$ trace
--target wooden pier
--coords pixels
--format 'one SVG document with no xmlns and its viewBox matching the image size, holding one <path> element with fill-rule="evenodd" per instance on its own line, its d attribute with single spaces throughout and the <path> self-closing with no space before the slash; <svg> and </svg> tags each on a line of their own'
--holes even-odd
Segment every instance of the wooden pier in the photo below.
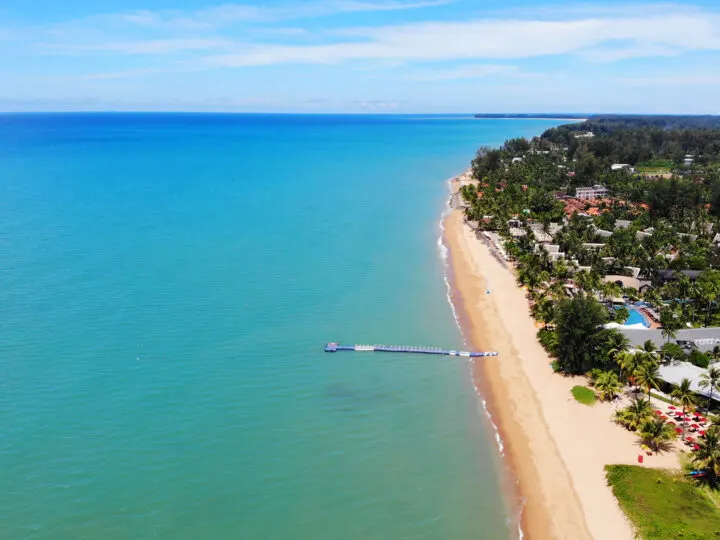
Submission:
<svg viewBox="0 0 720 540">
<path fill-rule="evenodd" d="M 476 352 L 449 350 L 444 350 L 439 348 L 406 346 L 382 345 L 344 345 L 334 342 L 329 342 L 325 348 L 325 352 L 351 351 L 362 352 L 380 352 L 403 353 L 409 353 L 431 355 L 438 355 L 468 357 L 491 357 L 498 356 L 498 352 Z"/>
</svg>

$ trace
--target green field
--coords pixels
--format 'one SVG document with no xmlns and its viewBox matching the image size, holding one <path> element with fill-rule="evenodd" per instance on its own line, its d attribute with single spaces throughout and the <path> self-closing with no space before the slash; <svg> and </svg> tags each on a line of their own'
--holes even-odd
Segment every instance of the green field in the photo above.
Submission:
<svg viewBox="0 0 720 540">
<path fill-rule="evenodd" d="M 596 402 L 597 398 L 595 393 L 592 389 L 582 386 L 574 386 L 571 391 L 574 398 L 579 402 L 586 405 L 592 405 Z"/>
<path fill-rule="evenodd" d="M 605 467 L 608 482 L 624 511 L 636 528 L 640 537 L 646 540 L 690 539 L 697 540 L 715 538 L 720 538 L 720 509 L 691 481 L 686 479 L 682 474 L 664 470 L 624 465 L 611 465 Z"/>
</svg>

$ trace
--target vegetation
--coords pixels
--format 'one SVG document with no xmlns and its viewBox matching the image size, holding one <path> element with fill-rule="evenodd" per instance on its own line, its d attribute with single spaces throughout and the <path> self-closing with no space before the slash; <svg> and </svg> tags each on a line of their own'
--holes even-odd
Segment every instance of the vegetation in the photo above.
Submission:
<svg viewBox="0 0 720 540">
<path fill-rule="evenodd" d="M 654 415 L 649 399 L 638 397 L 633 399 L 631 403 L 626 407 L 615 412 L 615 421 L 632 431 L 636 431 L 647 421 L 652 419 Z"/>
<path fill-rule="evenodd" d="M 720 476 L 720 429 L 716 424 L 706 431 L 706 435 L 698 440 L 698 444 L 699 448 L 694 451 L 692 461 L 695 466 L 706 473 L 705 477 L 698 478 L 702 481 L 706 482 L 712 487 L 717 487 Z"/>
<path fill-rule="evenodd" d="M 639 426 L 638 433 L 645 444 L 655 451 L 665 449 L 666 443 L 677 437 L 674 429 L 670 424 L 659 418 L 652 418 L 646 420 Z"/>
<path fill-rule="evenodd" d="M 574 386 L 571 390 L 573 397 L 580 403 L 587 405 L 592 405 L 596 402 L 597 398 L 596 394 L 592 389 L 582 386 Z"/>
<path fill-rule="evenodd" d="M 670 395 L 674 402 L 681 406 L 683 413 L 692 408 L 697 404 L 697 398 L 691 387 L 691 381 L 684 377 L 679 385 L 674 388 L 671 392 Z"/>
<path fill-rule="evenodd" d="M 709 500 L 707 496 L 690 481 L 672 472 L 635 466 L 621 465 L 606 466 L 607 480 L 625 513 L 636 527 L 641 537 L 646 540 L 664 540 L 680 538 L 687 540 L 705 540 L 720 536 L 720 509 Z"/>
<path fill-rule="evenodd" d="M 709 395 L 707 405 L 708 409 L 710 409 L 713 395 L 713 391 L 720 389 L 720 369 L 714 366 L 708 369 L 707 373 L 703 374 L 700 379 L 701 383 L 701 388 L 709 390 Z"/>
</svg>

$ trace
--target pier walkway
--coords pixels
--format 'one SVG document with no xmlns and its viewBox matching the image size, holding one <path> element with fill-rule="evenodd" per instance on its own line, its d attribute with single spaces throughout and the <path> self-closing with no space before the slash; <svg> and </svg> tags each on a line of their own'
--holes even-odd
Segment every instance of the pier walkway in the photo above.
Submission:
<svg viewBox="0 0 720 540">
<path fill-rule="evenodd" d="M 469 357 L 491 357 L 498 356 L 498 352 L 475 352 L 448 350 L 444 350 L 439 348 L 406 346 L 380 345 L 342 345 L 335 342 L 329 342 L 325 348 L 325 352 L 351 351 L 362 352 L 382 352 L 405 353 L 410 353 L 432 355 L 439 355 Z"/>
</svg>

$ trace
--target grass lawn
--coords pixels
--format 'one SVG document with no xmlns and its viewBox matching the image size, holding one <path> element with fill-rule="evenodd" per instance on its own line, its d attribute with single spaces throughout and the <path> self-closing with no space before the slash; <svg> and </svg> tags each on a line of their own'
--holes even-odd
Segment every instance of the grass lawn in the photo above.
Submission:
<svg viewBox="0 0 720 540">
<path fill-rule="evenodd" d="M 682 540 L 720 538 L 720 509 L 697 487 L 680 473 L 627 465 L 611 465 L 605 467 L 608 482 L 625 513 L 637 529 L 640 537 L 646 540 L 664 540 L 681 538 Z"/>
<path fill-rule="evenodd" d="M 661 167 L 641 167 L 637 167 L 637 171 L 642 174 L 653 175 L 657 175 L 668 174 L 671 172 L 671 168 Z"/>
<path fill-rule="evenodd" d="M 571 389 L 572 394 L 577 401 L 583 404 L 588 405 L 592 405 L 596 402 L 597 398 L 595 393 L 592 389 L 582 386 L 576 386 Z"/>
</svg>

